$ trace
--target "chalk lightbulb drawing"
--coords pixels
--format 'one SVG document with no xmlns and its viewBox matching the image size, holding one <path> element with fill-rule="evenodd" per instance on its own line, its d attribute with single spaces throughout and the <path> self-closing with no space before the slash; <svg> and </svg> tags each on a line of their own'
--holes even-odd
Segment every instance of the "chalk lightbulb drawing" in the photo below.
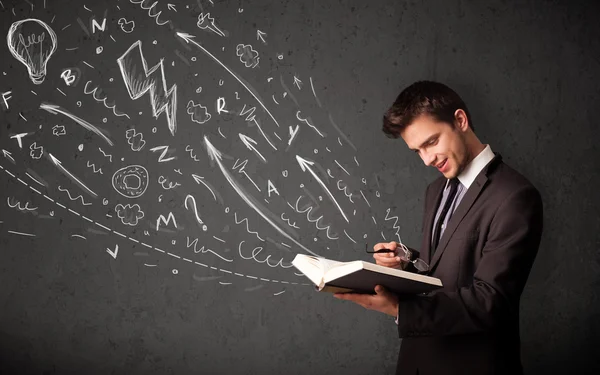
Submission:
<svg viewBox="0 0 600 375">
<path fill-rule="evenodd" d="M 12 55 L 19 61 L 27 67 L 28 73 L 30 78 L 34 84 L 40 84 L 44 81 L 46 74 L 46 65 L 51 56 L 55 51 L 57 47 L 57 37 L 54 31 L 45 23 L 37 19 L 26 19 L 15 22 L 11 26 L 7 35 L 7 41 L 8 47 Z M 29 33 L 31 30 L 36 32 Z"/>
</svg>

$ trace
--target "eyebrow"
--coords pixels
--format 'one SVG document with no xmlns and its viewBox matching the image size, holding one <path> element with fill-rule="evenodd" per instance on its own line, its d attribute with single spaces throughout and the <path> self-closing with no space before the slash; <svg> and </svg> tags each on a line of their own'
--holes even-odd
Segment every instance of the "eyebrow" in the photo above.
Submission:
<svg viewBox="0 0 600 375">
<path fill-rule="evenodd" d="M 436 133 L 427 138 L 419 147 L 420 148 L 421 148 L 427 144 L 427 143 L 431 142 L 434 138 L 439 137 L 439 134 L 441 133 Z M 412 149 L 412 148 L 409 150 L 416 151 L 419 149 Z"/>
</svg>

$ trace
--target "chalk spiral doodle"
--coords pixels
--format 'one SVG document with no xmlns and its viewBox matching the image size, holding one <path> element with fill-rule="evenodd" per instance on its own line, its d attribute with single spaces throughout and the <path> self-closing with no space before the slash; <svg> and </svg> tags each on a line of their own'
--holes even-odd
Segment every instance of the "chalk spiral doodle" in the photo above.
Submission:
<svg viewBox="0 0 600 375">
<path fill-rule="evenodd" d="M 112 179 L 113 188 L 120 194 L 128 198 L 138 198 L 142 196 L 146 190 L 148 186 L 149 179 L 147 170 L 143 166 L 137 165 L 131 165 L 120 169 L 115 172 Z M 132 179 L 137 180 L 137 185 L 131 182 Z"/>
</svg>

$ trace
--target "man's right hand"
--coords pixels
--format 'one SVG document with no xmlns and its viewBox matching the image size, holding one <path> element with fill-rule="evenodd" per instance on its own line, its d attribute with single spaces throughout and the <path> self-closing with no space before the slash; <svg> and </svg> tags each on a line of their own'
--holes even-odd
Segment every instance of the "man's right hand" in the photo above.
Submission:
<svg viewBox="0 0 600 375">
<path fill-rule="evenodd" d="M 375 253 L 373 254 L 376 264 L 381 265 L 387 267 L 399 269 L 405 269 L 410 262 L 404 258 L 405 256 L 404 252 L 397 242 L 393 241 L 388 243 L 379 243 L 375 245 L 373 249 L 376 251 L 378 250 L 385 249 L 393 250 L 393 252 Z"/>
</svg>

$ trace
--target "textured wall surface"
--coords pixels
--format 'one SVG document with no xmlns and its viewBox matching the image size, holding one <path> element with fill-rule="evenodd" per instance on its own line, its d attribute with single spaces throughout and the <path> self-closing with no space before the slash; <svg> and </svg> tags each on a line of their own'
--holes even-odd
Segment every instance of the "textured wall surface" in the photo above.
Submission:
<svg viewBox="0 0 600 375">
<path fill-rule="evenodd" d="M 598 373 L 600 334 L 600 226 L 597 187 L 600 183 L 598 139 L 600 51 L 599 5 L 592 1 L 204 1 L 117 1 L 1 0 L 0 5 L 1 54 L 0 73 L 0 372 L 19 374 L 333 374 L 393 374 L 400 341 L 393 318 L 318 293 L 289 265 L 295 254 L 310 252 L 338 260 L 370 259 L 363 246 L 398 239 L 415 248 L 420 242 L 424 189 L 440 173 L 424 164 L 401 140 L 388 140 L 381 131 L 381 116 L 403 87 L 419 79 L 438 80 L 455 89 L 469 105 L 477 136 L 538 187 L 544 202 L 544 236 L 520 304 L 522 357 L 526 373 Z"/>
</svg>

